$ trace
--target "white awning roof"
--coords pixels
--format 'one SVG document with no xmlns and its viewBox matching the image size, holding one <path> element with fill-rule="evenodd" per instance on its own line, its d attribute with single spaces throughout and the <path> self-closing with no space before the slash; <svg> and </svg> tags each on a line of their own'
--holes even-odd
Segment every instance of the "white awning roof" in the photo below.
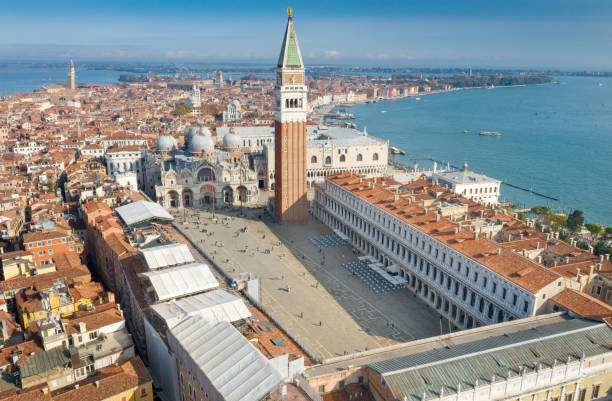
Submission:
<svg viewBox="0 0 612 401">
<path fill-rule="evenodd" d="M 187 245 L 175 243 L 166 245 L 158 246 L 140 250 L 148 266 L 149 270 L 153 270 L 164 267 L 184 264 L 194 262 L 194 259 Z"/>
<path fill-rule="evenodd" d="M 192 365 L 190 369 L 208 394 L 218 393 L 225 401 L 258 401 L 276 386 L 282 382 L 282 377 L 266 358 L 235 328 L 228 322 L 223 321 L 213 324 L 207 322 L 199 316 L 194 316 L 185 320 L 175 327 L 169 330 L 168 340 L 170 347 L 184 363 Z"/>
<path fill-rule="evenodd" d="M 157 203 L 145 201 L 137 201 L 126 205 L 118 207 L 115 210 L 127 225 L 131 225 L 156 218 L 168 220 L 172 220 L 173 216 L 168 213 L 162 206 Z"/>
<path fill-rule="evenodd" d="M 186 318 L 192 316 L 199 316 L 210 323 L 216 323 L 222 321 L 227 321 L 232 322 L 247 318 L 252 315 L 242 299 L 221 289 L 217 289 L 212 291 L 186 297 L 180 299 L 152 305 L 152 308 L 165 320 L 168 327 L 172 328 Z"/>
<path fill-rule="evenodd" d="M 200 263 L 194 263 L 167 269 L 153 271 L 144 273 L 150 280 L 156 295 L 157 301 L 163 301 L 205 291 L 220 286 L 207 265 Z"/>
</svg>

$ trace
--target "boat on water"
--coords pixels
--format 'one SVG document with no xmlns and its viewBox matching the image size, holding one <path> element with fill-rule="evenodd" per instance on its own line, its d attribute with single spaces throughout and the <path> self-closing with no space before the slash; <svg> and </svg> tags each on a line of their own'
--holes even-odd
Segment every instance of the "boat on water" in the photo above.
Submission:
<svg viewBox="0 0 612 401">
<path fill-rule="evenodd" d="M 602 87 L 604 85 L 602 84 L 604 83 L 600 82 L 599 81 L 598 86 Z"/>
<path fill-rule="evenodd" d="M 415 100 L 417 100 L 417 101 L 422 99 L 420 97 L 416 97 Z"/>
<path fill-rule="evenodd" d="M 463 132 L 465 134 L 466 134 L 470 131 L 464 129 Z"/>
<path fill-rule="evenodd" d="M 385 113 L 388 111 L 384 110 L 381 110 L 381 113 Z"/>
<path fill-rule="evenodd" d="M 501 136 L 502 134 L 498 132 L 490 131 L 481 131 L 479 134 L 479 135 L 484 136 Z"/>
<path fill-rule="evenodd" d="M 396 154 L 403 155 L 407 154 L 402 149 L 392 146 L 390 146 L 389 151 L 392 154 Z"/>
</svg>

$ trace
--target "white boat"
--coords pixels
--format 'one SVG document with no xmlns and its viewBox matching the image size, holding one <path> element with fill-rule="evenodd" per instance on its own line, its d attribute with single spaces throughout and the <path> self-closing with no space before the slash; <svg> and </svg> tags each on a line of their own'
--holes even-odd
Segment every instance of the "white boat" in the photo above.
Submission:
<svg viewBox="0 0 612 401">
<path fill-rule="evenodd" d="M 406 154 L 405 151 L 404 151 L 399 148 L 392 146 L 390 146 L 389 151 L 391 154 L 395 154 L 404 155 Z"/>
<path fill-rule="evenodd" d="M 388 111 L 384 110 L 381 110 L 381 113 L 385 113 Z"/>
<path fill-rule="evenodd" d="M 484 136 L 501 136 L 502 134 L 498 132 L 490 131 L 481 131 L 479 134 L 479 135 Z"/>
<path fill-rule="evenodd" d="M 422 99 L 420 97 L 416 97 L 415 100 L 417 100 L 417 101 Z"/>
</svg>

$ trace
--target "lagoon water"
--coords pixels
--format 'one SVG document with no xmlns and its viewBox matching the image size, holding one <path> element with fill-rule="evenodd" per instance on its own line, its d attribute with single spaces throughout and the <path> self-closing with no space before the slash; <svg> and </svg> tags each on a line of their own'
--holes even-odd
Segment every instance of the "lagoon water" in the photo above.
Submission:
<svg viewBox="0 0 612 401">
<path fill-rule="evenodd" d="M 423 159 L 434 158 L 460 167 L 467 158 L 470 169 L 560 199 L 556 202 L 502 185 L 502 197 L 520 206 L 549 205 L 555 210 L 582 209 L 588 221 L 612 226 L 612 78 L 556 77 L 560 84 L 522 87 L 466 90 L 423 96 L 419 99 L 407 98 L 370 104 L 355 105 L 350 111 L 358 117 L 354 121 L 361 130 L 366 125 L 370 134 L 389 140 L 390 144 L 406 151 L 407 156 L 394 156 L 397 160 L 411 165 L 415 159 L 421 167 L 430 168 L 431 162 Z M 66 80 L 67 68 L 27 68 L 17 65 L 0 66 L 0 97 L 16 92 L 24 92 Z M 116 83 L 121 71 L 93 70 L 76 69 L 77 82 L 105 84 Z M 502 137 L 482 137 L 478 131 L 500 131 Z"/>
<path fill-rule="evenodd" d="M 370 104 L 359 104 L 350 109 L 356 116 L 355 122 L 360 130 L 366 125 L 369 134 L 389 140 L 390 144 L 406 151 L 406 156 L 392 156 L 398 161 L 411 165 L 416 160 L 421 168 L 431 168 L 432 162 L 423 159 L 433 158 L 461 167 L 466 159 L 471 170 L 560 199 L 556 202 L 503 185 L 501 189 L 502 197 L 522 207 L 537 205 L 549 205 L 555 210 L 583 209 L 587 221 L 612 226 L 612 78 L 568 77 L 555 77 L 560 84 L 521 87 L 465 90 L 422 96 L 420 100 L 407 98 Z M 488 137 L 477 135 L 481 131 L 496 131 L 502 133 L 501 137 Z"/>
<path fill-rule="evenodd" d="M 6 96 L 16 92 L 30 92 L 37 88 L 47 85 L 52 85 L 67 82 L 68 66 L 60 68 L 56 67 L 31 67 L 15 64 L 10 65 L 0 66 L 0 96 Z M 77 83 L 98 84 L 107 84 L 118 83 L 118 78 L 121 73 L 120 71 L 98 70 L 81 70 L 77 68 L 75 72 Z"/>
</svg>

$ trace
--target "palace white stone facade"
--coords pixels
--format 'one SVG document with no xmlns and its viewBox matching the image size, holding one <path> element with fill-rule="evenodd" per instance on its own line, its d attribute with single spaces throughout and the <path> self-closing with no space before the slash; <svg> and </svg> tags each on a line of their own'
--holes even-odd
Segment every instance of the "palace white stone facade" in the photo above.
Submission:
<svg viewBox="0 0 612 401">
<path fill-rule="evenodd" d="M 242 113 L 240 107 L 240 102 L 237 100 L 233 100 L 226 108 L 222 115 L 223 122 L 233 122 L 238 121 L 242 119 Z"/>
<path fill-rule="evenodd" d="M 132 190 L 136 190 L 143 185 L 143 173 L 144 175 L 143 165 L 146 153 L 146 147 L 136 146 L 127 146 L 125 147 L 114 147 L 106 149 L 105 157 L 107 170 L 108 175 L 112 176 L 117 182 L 125 186 L 129 186 Z"/>
<path fill-rule="evenodd" d="M 369 136 L 366 130 L 360 131 L 348 128 L 320 126 L 307 126 L 306 176 L 308 185 L 322 181 L 325 175 L 337 173 L 345 171 L 373 176 L 386 174 L 388 161 L 388 142 L 375 137 Z M 257 171 L 260 188 L 273 189 L 275 168 L 274 157 L 274 127 L 257 126 L 259 127 L 233 127 L 234 132 L 240 139 L 240 145 L 245 152 L 249 152 L 253 155 L 254 166 Z M 229 127 L 217 127 L 217 137 L 222 138 L 231 131 Z"/>
<path fill-rule="evenodd" d="M 456 193 L 480 203 L 491 205 L 497 204 L 499 198 L 501 181 L 468 170 L 468 166 L 466 161 L 463 170 L 457 171 L 445 171 L 439 172 L 433 171 L 432 179 L 442 186 L 447 188 Z"/>
</svg>

